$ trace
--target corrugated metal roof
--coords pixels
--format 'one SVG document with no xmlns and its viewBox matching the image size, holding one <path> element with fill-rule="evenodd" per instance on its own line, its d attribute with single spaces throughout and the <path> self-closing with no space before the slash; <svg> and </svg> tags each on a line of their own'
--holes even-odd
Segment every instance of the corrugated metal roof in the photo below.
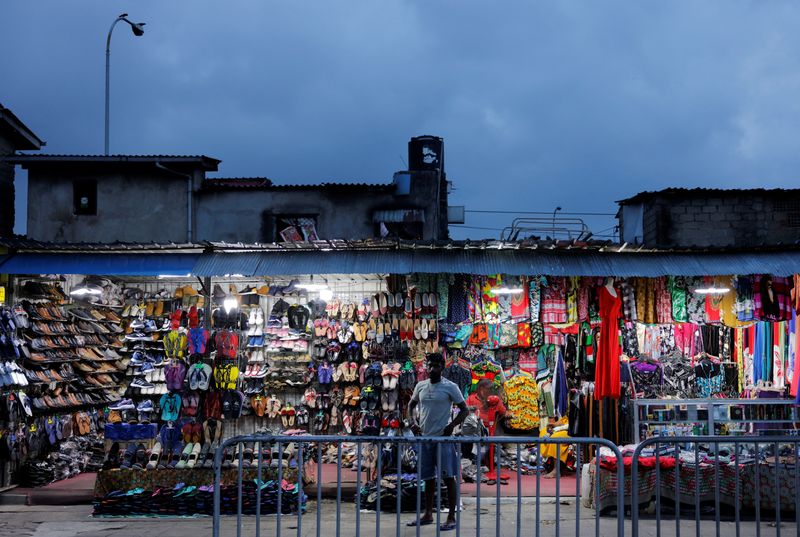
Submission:
<svg viewBox="0 0 800 537">
<path fill-rule="evenodd" d="M 163 274 L 174 275 L 190 274 L 198 260 L 199 254 L 123 254 L 97 253 L 93 254 L 79 253 L 21 253 L 8 256 L 0 265 L 0 272 L 8 274 L 85 274 L 108 275 L 154 276 Z"/>
<path fill-rule="evenodd" d="M 783 194 L 788 192 L 795 193 L 800 193 L 800 189 L 782 189 L 778 188 L 770 189 L 761 188 L 745 189 L 728 189 L 706 188 L 668 188 L 657 191 L 646 191 L 640 192 L 631 197 L 615 201 L 621 205 L 635 203 L 651 199 L 660 196 L 685 196 L 690 197 L 729 196 L 748 195 Z"/>
<path fill-rule="evenodd" d="M 800 272 L 800 252 L 736 254 L 697 254 L 593 252 L 589 251 L 477 250 L 473 251 L 453 250 L 334 251 L 325 252 L 301 251 L 269 251 L 240 254 L 214 252 L 202 255 L 193 272 L 199 276 L 221 276 L 227 274 L 241 274 L 247 276 L 265 276 L 281 274 L 390 273 L 454 273 L 528 275 L 579 276 L 654 277 L 668 275 L 699 276 L 710 275 L 764 273 L 785 276 Z"/>
<path fill-rule="evenodd" d="M 13 251 L 0 270 L 4 273 L 24 273 L 23 268 L 34 273 L 77 273 L 114 274 L 121 267 L 108 264 L 111 257 L 118 256 L 116 262 L 126 257 L 131 268 L 119 274 L 165 273 L 166 259 L 195 254 L 195 261 L 186 272 L 202 276 L 220 276 L 236 274 L 247 276 L 298 274 L 324 274 L 451 273 L 532 275 L 625 276 L 704 275 L 766 273 L 785 276 L 800 272 L 800 248 L 791 247 L 735 251 L 637 251 L 606 243 L 577 245 L 569 242 L 436 241 L 420 242 L 390 240 L 348 241 L 340 240 L 316 241 L 312 243 L 251 245 L 223 243 L 188 244 L 69 244 L 45 243 L 16 238 L 0 240 L 0 246 L 6 246 Z M 26 267 L 17 267 L 8 263 L 22 255 L 28 256 Z M 148 259 L 156 260 L 153 268 L 144 267 Z"/>
<path fill-rule="evenodd" d="M 243 252 L 241 253 L 230 253 L 226 254 L 216 253 L 208 253 L 201 255 L 194 267 L 192 273 L 198 276 L 221 276 L 237 274 L 245 276 L 252 276 L 258 273 L 258 267 L 264 253 L 260 252 Z"/>
<path fill-rule="evenodd" d="M 205 245 L 189 243 L 130 243 L 126 242 L 104 243 L 92 243 L 88 242 L 72 243 L 58 243 L 39 241 L 19 236 L 7 238 L 0 238 L 0 246 L 16 250 L 30 252 L 48 252 L 52 253 L 61 251 L 82 252 L 94 252 L 98 251 L 109 252 L 126 252 L 130 251 L 145 252 L 192 251 L 200 252 L 205 249 Z"/>
<path fill-rule="evenodd" d="M 321 189 L 330 190 L 334 189 L 341 190 L 393 190 L 395 187 L 393 183 L 373 183 L 355 182 L 351 183 L 347 182 L 324 182 L 313 184 L 273 184 L 269 190 L 306 190 Z"/>
<path fill-rule="evenodd" d="M 159 162 L 176 164 L 183 163 L 191 163 L 202 164 L 207 170 L 216 171 L 218 164 L 222 161 L 203 155 L 123 155 L 119 154 L 113 155 L 58 154 L 18 154 L 5 158 L 8 162 L 30 166 L 32 164 L 60 163 L 64 164 L 69 163 L 75 164 L 90 163 L 98 164 L 103 163 L 140 163 Z"/>
<path fill-rule="evenodd" d="M 6 125 L 16 137 L 16 143 L 14 149 L 19 150 L 38 150 L 47 144 L 43 141 L 26 125 L 9 109 L 0 104 L 0 124 Z"/>
<path fill-rule="evenodd" d="M 246 178 L 242 177 L 240 178 L 205 178 L 202 185 L 202 189 L 260 189 L 272 186 L 272 181 L 264 177 L 256 177 Z"/>
</svg>

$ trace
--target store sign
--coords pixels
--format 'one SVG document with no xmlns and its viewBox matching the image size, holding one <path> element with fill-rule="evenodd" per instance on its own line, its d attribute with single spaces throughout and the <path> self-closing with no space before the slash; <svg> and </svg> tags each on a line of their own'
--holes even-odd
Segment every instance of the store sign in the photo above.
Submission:
<svg viewBox="0 0 800 537">
<path fill-rule="evenodd" d="M 6 297 L 5 286 L 0 286 L 0 303 L 5 302 Z"/>
</svg>

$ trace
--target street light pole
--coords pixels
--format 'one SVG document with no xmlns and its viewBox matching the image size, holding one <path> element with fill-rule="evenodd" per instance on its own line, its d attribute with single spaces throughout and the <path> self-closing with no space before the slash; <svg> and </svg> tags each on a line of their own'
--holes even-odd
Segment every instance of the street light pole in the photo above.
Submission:
<svg viewBox="0 0 800 537">
<path fill-rule="evenodd" d="M 110 110 L 109 106 L 110 100 L 110 48 L 112 32 L 119 21 L 124 21 L 130 25 L 135 36 L 143 36 L 145 23 L 134 23 L 127 19 L 128 14 L 124 13 L 115 19 L 110 28 L 107 37 L 105 61 L 105 124 L 104 151 L 105 155 L 109 155 L 109 138 Z"/>
<path fill-rule="evenodd" d="M 556 238 L 555 236 L 556 230 L 556 214 L 557 212 L 562 210 L 561 206 L 557 206 L 553 212 L 552 223 L 552 238 L 555 242 Z"/>
</svg>

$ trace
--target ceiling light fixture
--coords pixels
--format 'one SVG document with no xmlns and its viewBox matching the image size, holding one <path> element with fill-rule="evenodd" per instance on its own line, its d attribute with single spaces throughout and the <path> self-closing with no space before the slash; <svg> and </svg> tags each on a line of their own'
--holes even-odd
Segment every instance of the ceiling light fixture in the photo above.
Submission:
<svg viewBox="0 0 800 537">
<path fill-rule="evenodd" d="M 311 283 L 309 284 L 298 284 L 294 286 L 297 288 L 304 289 L 310 291 L 320 291 L 325 289 L 329 289 L 328 284 L 319 284 Z"/>
<path fill-rule="evenodd" d="M 70 295 L 80 296 L 87 295 L 101 295 L 103 291 L 101 289 L 86 287 L 80 287 L 70 291 Z"/>
<path fill-rule="evenodd" d="M 503 295 L 520 294 L 524 292 L 524 289 L 520 288 L 510 288 L 503 287 L 499 288 L 493 289 L 490 291 L 495 295 Z"/>
<path fill-rule="evenodd" d="M 695 293 L 700 294 L 724 294 L 730 291 L 730 288 L 725 288 L 709 287 L 707 288 L 699 288 L 695 289 Z"/>
<path fill-rule="evenodd" d="M 226 312 L 227 313 L 231 313 L 230 312 L 238 307 L 238 302 L 236 298 L 226 298 L 223 303 L 223 306 Z"/>
</svg>

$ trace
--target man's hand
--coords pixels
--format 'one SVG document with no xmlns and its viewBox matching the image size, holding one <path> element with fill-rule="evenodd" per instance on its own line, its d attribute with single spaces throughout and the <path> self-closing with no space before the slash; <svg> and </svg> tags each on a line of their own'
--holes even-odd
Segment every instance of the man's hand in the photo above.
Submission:
<svg viewBox="0 0 800 537">
<path fill-rule="evenodd" d="M 442 435 L 446 437 L 452 436 L 455 427 L 455 423 L 449 423 L 444 429 Z"/>
</svg>

